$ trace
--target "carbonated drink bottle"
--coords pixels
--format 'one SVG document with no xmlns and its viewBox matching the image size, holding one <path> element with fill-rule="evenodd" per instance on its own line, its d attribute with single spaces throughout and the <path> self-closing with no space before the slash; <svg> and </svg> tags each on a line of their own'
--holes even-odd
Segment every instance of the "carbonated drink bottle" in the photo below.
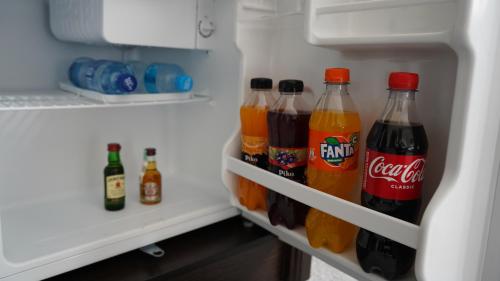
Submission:
<svg viewBox="0 0 500 281">
<path fill-rule="evenodd" d="M 359 140 L 361 127 L 359 115 L 348 92 L 349 76 L 349 70 L 344 68 L 328 68 L 325 72 L 326 91 L 321 97 L 312 113 L 309 125 L 309 158 L 307 172 L 307 185 L 313 188 L 347 200 L 352 200 L 353 191 L 358 181 Z M 310 245 L 315 248 L 323 246 L 334 252 L 343 252 L 351 243 L 355 235 L 356 226 L 313 208 L 309 212 L 306 219 L 306 227 L 307 235 Z"/>
<path fill-rule="evenodd" d="M 418 85 L 418 74 L 398 72 L 389 74 L 389 97 L 382 115 L 375 123 L 370 131 L 367 139 L 361 202 L 363 206 L 412 223 L 416 222 L 419 211 L 421 191 L 424 175 L 425 159 L 428 145 L 425 131 L 417 116 L 415 98 Z M 412 267 L 416 250 L 369 231 L 361 229 L 358 234 L 356 245 L 357 257 L 363 269 L 367 272 L 377 272 L 389 279 L 393 279 L 404 274 Z"/>
<path fill-rule="evenodd" d="M 279 84 L 280 97 L 268 112 L 267 118 L 269 134 L 269 171 L 294 181 L 305 184 L 306 180 L 305 173 L 307 162 L 308 130 L 309 121 L 311 113 L 310 108 L 301 95 L 304 87 L 302 81 L 298 80 L 282 80 Z M 274 225 L 282 224 L 290 229 L 294 228 L 297 224 L 303 225 L 309 207 L 301 203 L 273 191 L 268 190 L 268 214 L 270 222 Z"/>
<path fill-rule="evenodd" d="M 271 92 L 272 86 L 272 80 L 267 78 L 255 78 L 251 80 L 251 90 L 240 109 L 241 129 L 241 159 L 246 162 L 267 170 L 268 164 L 268 140 L 267 113 L 270 107 L 274 102 Z M 240 203 L 245 206 L 250 210 L 260 209 L 267 210 L 267 191 L 264 187 L 245 178 L 239 177 L 238 196 Z"/>
</svg>

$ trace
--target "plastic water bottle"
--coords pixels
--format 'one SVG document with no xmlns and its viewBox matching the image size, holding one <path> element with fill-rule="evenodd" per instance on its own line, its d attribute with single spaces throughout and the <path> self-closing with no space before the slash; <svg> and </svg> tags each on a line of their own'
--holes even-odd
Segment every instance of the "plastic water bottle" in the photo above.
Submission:
<svg viewBox="0 0 500 281">
<path fill-rule="evenodd" d="M 145 88 L 144 82 L 144 78 L 146 70 L 148 66 L 148 65 L 140 61 L 128 61 L 126 65 L 135 77 L 136 77 L 137 81 L 137 86 L 134 92 L 135 93 L 145 93 L 147 92 Z"/>
<path fill-rule="evenodd" d="M 76 86 L 82 88 L 96 91 L 108 94 L 125 94 L 134 91 L 137 86 L 137 80 L 125 64 L 117 62 L 105 60 L 95 60 L 88 58 L 78 58 L 73 63 L 70 68 L 68 73 L 70 81 Z"/>
<path fill-rule="evenodd" d="M 191 77 L 185 74 L 184 70 L 179 66 L 175 64 L 165 64 L 155 63 L 148 66 L 145 72 L 144 80 L 144 84 L 146 89 L 148 93 L 175 92 L 190 92 L 193 86 L 193 81 Z"/>
</svg>

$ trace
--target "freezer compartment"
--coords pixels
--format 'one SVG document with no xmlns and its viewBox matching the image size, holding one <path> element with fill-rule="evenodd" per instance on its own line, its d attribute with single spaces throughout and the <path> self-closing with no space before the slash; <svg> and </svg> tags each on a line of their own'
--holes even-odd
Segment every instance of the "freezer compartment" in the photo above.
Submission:
<svg viewBox="0 0 500 281">
<path fill-rule="evenodd" d="M 447 44 L 451 41 L 453 29 L 458 17 L 457 1 L 453 0 L 362 0 L 354 1 L 342 0 L 338 1 L 324 0 L 308 0 L 306 4 L 306 38 L 310 44 L 336 47 L 383 46 L 398 44 L 414 47 L 417 45 Z"/>
<path fill-rule="evenodd" d="M 201 1 L 193 0 L 171 0 L 167 1 L 149 0 L 145 1 L 135 0 L 94 0 L 90 1 L 66 0 L 50 0 L 50 26 L 53 33 L 59 40 L 103 45 L 110 44 L 196 49 L 208 49 L 211 39 L 216 27 L 213 15 L 214 0 Z"/>
</svg>

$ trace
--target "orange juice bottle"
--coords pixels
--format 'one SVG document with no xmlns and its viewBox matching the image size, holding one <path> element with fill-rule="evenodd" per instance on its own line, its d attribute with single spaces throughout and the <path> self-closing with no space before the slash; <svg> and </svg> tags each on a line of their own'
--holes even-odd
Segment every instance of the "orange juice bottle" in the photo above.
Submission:
<svg viewBox="0 0 500 281">
<path fill-rule="evenodd" d="M 272 84 L 272 80 L 267 78 L 255 78 L 251 80 L 251 90 L 240 109 L 241 129 L 241 159 L 246 162 L 266 170 L 268 165 L 268 140 L 267 117 L 267 112 L 274 100 L 271 94 Z M 251 210 L 260 209 L 267 210 L 267 190 L 263 187 L 245 178 L 239 177 L 239 184 L 237 193 L 240 203 Z"/>
<path fill-rule="evenodd" d="M 349 70 L 344 68 L 330 68 L 325 70 L 325 78 L 326 90 L 319 100 L 311 116 L 309 124 L 309 154 L 307 174 L 307 185 L 313 188 L 347 200 L 352 200 L 353 192 L 358 180 L 358 165 L 360 130 L 360 118 L 348 92 L 349 76 Z M 306 231 L 310 245 L 315 248 L 324 247 L 334 252 L 342 252 L 350 245 L 355 235 L 356 227 L 349 223 L 315 209 L 310 209 L 306 221 Z"/>
</svg>

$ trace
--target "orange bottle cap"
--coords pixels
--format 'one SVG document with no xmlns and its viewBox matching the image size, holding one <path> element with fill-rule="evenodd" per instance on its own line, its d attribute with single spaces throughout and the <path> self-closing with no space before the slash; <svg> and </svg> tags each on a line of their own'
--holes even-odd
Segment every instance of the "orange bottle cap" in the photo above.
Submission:
<svg viewBox="0 0 500 281">
<path fill-rule="evenodd" d="M 349 83 L 350 81 L 350 73 L 348 68 L 327 68 L 325 71 L 325 81 L 331 83 Z"/>
</svg>

